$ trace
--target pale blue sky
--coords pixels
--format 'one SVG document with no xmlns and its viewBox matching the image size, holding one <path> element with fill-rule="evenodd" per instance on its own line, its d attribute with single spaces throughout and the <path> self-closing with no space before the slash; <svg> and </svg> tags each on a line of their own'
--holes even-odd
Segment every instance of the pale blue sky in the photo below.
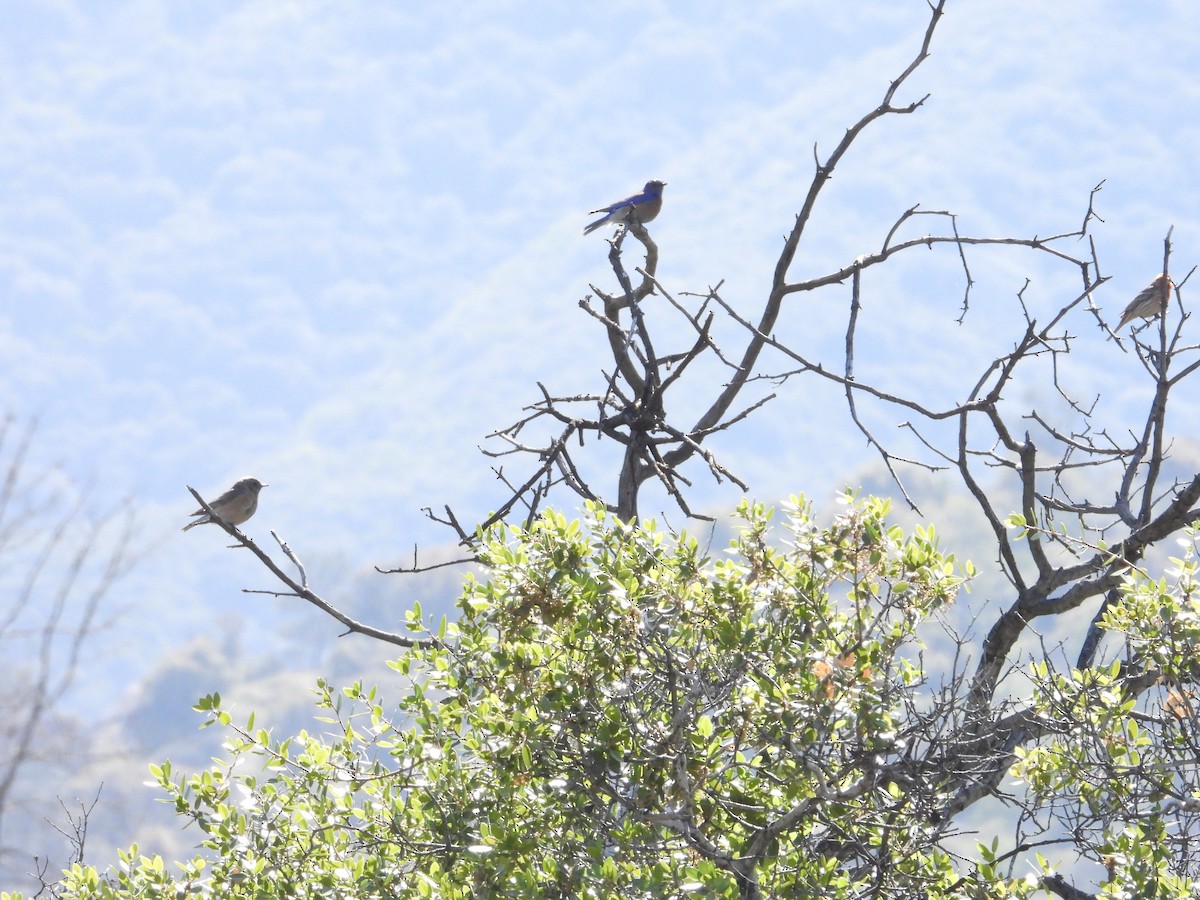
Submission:
<svg viewBox="0 0 1200 900">
<path fill-rule="evenodd" d="M 587 211 L 635 191 L 650 177 L 667 181 L 664 210 L 652 228 L 663 254 L 658 275 L 675 291 L 700 291 L 725 279 L 724 297 L 748 313 L 762 300 L 775 258 L 811 176 L 813 143 L 827 152 L 913 56 L 928 18 L 925 0 L 738 4 L 677 2 L 400 4 L 341 2 L 0 2 L 0 356 L 0 399 L 7 410 L 40 418 L 39 452 L 98 489 L 97 505 L 130 494 L 140 511 L 146 558 L 122 592 L 116 643 L 140 652 L 118 670 L 131 683 L 214 614 L 267 647 L 280 601 L 244 598 L 238 588 L 269 584 L 247 557 L 228 553 L 216 529 L 177 533 L 193 505 L 184 484 L 212 493 L 246 473 L 271 483 L 247 532 L 267 542 L 274 527 L 324 575 L 389 564 L 448 537 L 419 511 L 450 502 L 465 520 L 483 516 L 502 497 L 476 444 L 536 398 L 536 379 L 568 392 L 595 388 L 605 359 L 598 331 L 576 305 L 591 283 L 609 286 L 603 236 L 581 237 Z M 1175 226 L 1176 272 L 1200 262 L 1200 139 L 1197 128 L 1200 10 L 1192 2 L 951 2 L 928 60 L 897 100 L 932 95 L 921 112 L 876 124 L 847 157 L 825 195 L 793 274 L 820 274 L 877 248 L 897 215 L 912 205 L 957 211 L 964 233 L 1040 235 L 1075 228 L 1098 181 L 1097 249 L 1110 282 L 1095 299 L 1111 319 L 1157 270 L 1166 227 Z M 1012 345 L 1017 289 L 1048 310 L 1075 295 L 1067 274 L 1024 252 L 975 256 L 975 315 L 955 326 L 960 296 L 952 253 L 918 255 L 868 279 L 861 370 L 903 387 L 934 383 L 940 398 L 960 397 L 967 388 L 953 376 Z M 833 390 L 791 381 L 772 406 L 714 445 L 760 498 L 773 501 L 797 490 L 825 499 L 872 463 Z M 1107 394 L 1118 413 L 1141 400 L 1137 366 L 1080 321 L 1077 385 Z M 836 286 L 787 310 L 779 331 L 836 364 L 849 289 Z M 729 510 L 739 493 L 694 469 L 698 508 Z M 336 628 L 312 613 L 309 641 L 336 642 Z M 679 403 L 702 400 L 723 375 L 715 371 Z M 893 427 L 898 414 L 882 410 L 875 424 Z"/>
<path fill-rule="evenodd" d="M 595 326 L 575 306 L 590 282 L 609 285 L 603 237 L 579 235 L 587 210 L 627 194 L 651 176 L 670 183 L 654 232 L 663 250 L 660 275 L 677 292 L 726 281 L 725 298 L 752 311 L 811 174 L 813 143 L 827 151 L 912 56 L 927 19 L 924 1 L 759 4 L 752 15 L 725 4 L 612 4 L 583 10 L 515 1 L 407 11 L 395 3 L 6 3 L 0 45 L 3 197 L 0 222 L 0 396 L 10 410 L 41 419 L 40 447 L 109 497 L 133 496 L 151 554 L 139 575 L 155 606 L 203 612 L 248 580 L 254 567 L 224 555 L 216 533 L 175 533 L 191 503 L 185 483 L 212 493 L 246 472 L 270 482 L 251 533 L 277 528 L 303 553 L 341 555 L 353 567 L 392 562 L 411 547 L 447 539 L 419 510 L 449 502 L 467 519 L 484 515 L 501 497 L 476 444 L 536 397 L 536 378 L 569 392 L 594 387 L 605 356 Z M 1179 270 L 1198 258 L 1195 55 L 1200 12 L 1183 2 L 1135 11 L 1125 2 L 951 4 L 926 62 L 899 99 L 932 95 L 918 114 L 879 123 L 861 139 L 829 186 L 793 272 L 814 275 L 876 248 L 897 213 L 914 204 L 957 211 L 965 233 L 1044 234 L 1076 225 L 1091 187 L 1105 178 L 1096 243 L 1111 283 L 1097 301 L 1117 308 L 1154 273 L 1166 227 L 1174 223 Z M 860 371 L 962 395 L 951 373 L 1012 343 L 1000 323 L 1027 274 L 1034 302 L 1057 303 L 1075 283 L 1027 253 L 976 255 L 976 329 L 954 326 L 958 298 L 953 255 L 941 252 L 869 277 Z M 871 462 L 828 389 L 792 382 L 773 406 L 715 445 L 757 495 L 771 501 L 797 489 L 824 496 Z M 780 331 L 836 361 L 848 291 L 836 286 L 786 313 Z M 1079 352 L 1099 386 L 1120 392 L 1131 362 L 1096 341 Z M 728 509 L 738 496 L 695 470 L 699 508 Z M 702 399 L 723 374 L 714 371 L 690 396 Z"/>
</svg>

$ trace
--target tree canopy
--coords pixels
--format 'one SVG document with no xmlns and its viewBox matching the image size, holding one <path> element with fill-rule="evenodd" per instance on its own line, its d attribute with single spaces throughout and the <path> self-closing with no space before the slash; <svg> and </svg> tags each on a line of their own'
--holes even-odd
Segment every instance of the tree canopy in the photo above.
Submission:
<svg viewBox="0 0 1200 900">
<path fill-rule="evenodd" d="M 489 577 L 466 582 L 458 618 L 393 664 L 409 681 L 396 698 L 364 684 L 322 694 L 333 735 L 303 734 L 283 740 L 232 722 L 215 695 L 200 704 L 212 721 L 231 728 L 230 760 L 193 776 L 155 769 L 180 813 L 198 825 L 208 852 L 177 870 L 129 851 L 130 870 L 109 881 L 83 866 L 71 873 L 65 896 L 127 897 L 180 891 L 220 897 L 453 896 L 855 896 L 866 884 L 908 889 L 944 888 L 957 879 L 935 821 L 953 778 L 928 781 L 914 755 L 929 739 L 917 628 L 956 595 L 970 571 L 939 551 L 931 529 L 907 536 L 888 522 L 886 501 L 851 501 L 830 526 L 818 528 L 803 500 L 791 507 L 776 545 L 764 507 L 744 503 L 742 529 L 728 550 L 708 555 L 692 536 L 668 537 L 652 525 L 625 524 L 593 506 L 584 522 L 548 512 L 527 530 L 499 526 L 480 546 Z"/>
<path fill-rule="evenodd" d="M 1040 739 L 1014 748 L 1011 786 L 963 795 L 990 774 L 992 722 L 973 708 L 967 680 L 945 680 L 924 659 L 953 649 L 943 614 L 969 586 L 974 567 L 942 551 L 932 527 L 907 533 L 889 521 L 888 501 L 847 497 L 839 514 L 822 527 L 803 498 L 790 503 L 780 525 L 762 505 L 743 503 L 740 528 L 727 549 L 707 550 L 694 538 L 615 519 L 593 504 L 582 521 L 547 512 L 526 529 L 497 525 L 479 544 L 489 576 L 467 579 L 459 601 L 460 617 L 424 634 L 420 609 L 410 611 L 409 628 L 423 640 L 395 659 L 401 685 L 321 687 L 324 730 L 279 739 L 250 722 L 235 723 L 214 694 L 196 707 L 229 734 L 227 759 L 193 775 L 156 765 L 155 777 L 203 842 L 200 854 L 174 866 L 130 848 L 110 873 L 77 864 L 57 889 L 66 898 L 200 897 L 1028 897 L 1063 884 L 1055 861 L 1103 863 L 1102 896 L 1191 897 L 1194 862 L 1190 850 L 1199 796 L 1195 697 L 1184 685 L 1200 666 L 1200 604 L 1196 603 L 1194 547 L 1176 561 L 1170 580 L 1132 576 L 1101 625 L 1126 651 L 1088 669 L 1057 674 L 1042 662 L 1025 669 L 1032 693 L 1015 712 Z M 955 822 L 966 807 L 985 799 L 1018 809 L 1015 845 L 1008 816 L 990 833 L 966 839 Z"/>
</svg>

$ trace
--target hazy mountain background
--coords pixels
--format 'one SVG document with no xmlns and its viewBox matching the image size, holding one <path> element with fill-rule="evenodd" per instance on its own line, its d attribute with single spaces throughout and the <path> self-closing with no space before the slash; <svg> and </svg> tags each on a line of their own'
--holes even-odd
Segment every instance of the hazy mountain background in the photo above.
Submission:
<svg viewBox="0 0 1200 900">
<path fill-rule="evenodd" d="M 248 554 L 229 551 L 216 528 L 178 533 L 193 503 L 185 484 L 211 495 L 246 473 L 270 483 L 248 532 L 266 546 L 273 528 L 304 558 L 313 586 L 360 619 L 395 628 L 415 598 L 433 615 L 453 608 L 457 573 L 407 581 L 373 571 L 410 560 L 414 544 L 445 558 L 450 536 L 420 511 L 449 503 L 465 523 L 483 518 L 504 496 L 476 445 L 537 398 L 536 380 L 566 394 L 596 388 L 606 356 L 602 335 L 576 304 L 594 285 L 612 287 L 602 236 L 581 237 L 586 213 L 660 178 L 669 184 L 653 233 L 663 253 L 658 277 L 676 293 L 722 284 L 722 297 L 746 313 L 757 308 L 813 170 L 813 144 L 826 154 L 914 56 L 928 18 L 924 0 L 756 4 L 621 2 L 585 7 L 519 1 L 416 7 L 366 2 L 55 2 L 1 2 L 0 57 L 0 402 L 17 417 L 38 419 L 31 462 L 58 467 L 61 491 L 87 494 L 92 515 L 128 498 L 137 510 L 139 564 L 115 589 L 57 725 L 79 750 L 79 759 L 44 761 L 21 787 L 21 827 L 8 818 L 2 842 L 55 858 L 61 843 L 40 820 L 105 783 L 87 845 L 96 862 L 139 836 L 146 850 L 177 853 L 197 842 L 143 784 L 151 761 L 202 767 L 219 745 L 189 706 L 211 690 L 280 734 L 311 726 L 310 688 L 316 678 L 389 682 L 388 652 L 298 603 L 240 591 L 274 586 Z M 1200 259 L 1197 110 L 1199 10 L 1193 3 L 951 3 L 927 61 L 896 99 L 930 98 L 917 113 L 873 125 L 843 162 L 823 198 L 793 275 L 819 275 L 878 248 L 897 216 L 913 205 L 956 212 L 963 234 L 1042 236 L 1076 229 L 1099 182 L 1095 241 L 1107 283 L 1095 298 L 1110 321 L 1161 266 L 1163 234 L 1174 225 L 1176 273 Z M 1018 290 L 1036 315 L 1072 299 L 1079 286 L 1065 269 L 1026 251 L 972 253 L 972 310 L 961 326 L 962 268 L 945 248 L 901 259 L 866 276 L 857 373 L 946 404 L 964 396 L 984 362 L 1009 348 L 1022 329 Z M 794 378 L 764 410 L 712 443 L 721 458 L 770 503 L 803 490 L 830 516 L 844 484 L 894 493 L 833 388 Z M 1135 426 L 1148 393 L 1143 370 L 1082 315 L 1066 382 L 1119 428 Z M 794 299 L 777 328 L 780 336 L 838 367 L 850 288 L 838 285 Z M 936 521 L 946 543 L 987 568 L 987 538 L 963 497 L 937 478 L 918 478 L 924 519 Z M 725 517 L 741 493 L 692 466 L 694 507 Z M 1196 406 L 1179 400 L 1175 461 L 1195 471 Z M 1007 398 L 1017 406 L 1063 410 L 1046 375 Z M 725 374 L 704 368 L 673 416 L 701 406 Z M 911 450 L 894 410 L 866 407 L 871 426 Z M 615 448 L 597 447 L 594 485 L 611 491 Z M 658 494 L 643 503 L 674 527 L 687 524 Z M 661 306 L 647 309 L 664 338 L 684 339 Z M 0 884 L 16 884 L 29 863 L 6 854 Z M 970 597 L 969 613 L 1002 589 L 992 576 Z M 15 648 L 4 657 L 15 687 L 29 661 Z M 738 330 L 721 322 L 718 339 L 735 347 Z"/>
</svg>

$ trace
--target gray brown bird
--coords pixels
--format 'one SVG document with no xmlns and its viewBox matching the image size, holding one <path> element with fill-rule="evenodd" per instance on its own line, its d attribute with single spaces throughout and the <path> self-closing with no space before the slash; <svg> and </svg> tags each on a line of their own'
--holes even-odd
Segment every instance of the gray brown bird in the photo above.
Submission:
<svg viewBox="0 0 1200 900">
<path fill-rule="evenodd" d="M 259 493 L 265 485 L 256 478 L 246 477 L 237 481 L 231 488 L 209 504 L 215 514 L 226 523 L 235 526 L 243 523 L 253 516 L 257 508 Z M 201 517 L 183 527 L 183 532 L 198 525 L 214 522 L 213 518 L 201 508 L 190 515 Z"/>
<path fill-rule="evenodd" d="M 1136 295 L 1123 312 L 1119 323 L 1113 331 L 1119 331 L 1136 318 L 1151 319 L 1160 315 L 1165 311 L 1171 291 L 1175 285 L 1164 272 L 1156 277 L 1149 285 Z"/>
</svg>

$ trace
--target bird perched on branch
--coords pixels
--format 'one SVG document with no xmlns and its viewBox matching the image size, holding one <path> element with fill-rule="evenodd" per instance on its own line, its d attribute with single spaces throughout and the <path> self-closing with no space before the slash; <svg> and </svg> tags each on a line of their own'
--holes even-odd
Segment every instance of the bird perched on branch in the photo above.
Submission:
<svg viewBox="0 0 1200 900">
<path fill-rule="evenodd" d="M 267 486 L 254 477 L 246 477 L 239 480 L 227 491 L 209 505 L 215 514 L 226 523 L 235 526 L 244 523 L 254 514 L 257 508 L 259 493 L 263 487 Z M 201 508 L 190 515 L 201 517 L 183 527 L 183 531 L 202 524 L 213 522 L 213 517 Z"/>
<path fill-rule="evenodd" d="M 605 207 L 589 212 L 589 215 L 605 212 L 605 215 L 585 227 L 584 234 L 588 234 L 606 224 L 618 224 L 632 218 L 643 224 L 653 220 L 660 212 L 662 205 L 662 195 L 665 183 L 655 180 L 647 182 L 642 192 L 631 196 Z"/>
<path fill-rule="evenodd" d="M 1113 331 L 1119 331 L 1136 318 L 1151 319 L 1163 314 L 1169 300 L 1170 292 L 1175 286 L 1166 273 L 1155 277 L 1149 285 L 1136 295 L 1123 312 L 1119 323 Z"/>
</svg>

